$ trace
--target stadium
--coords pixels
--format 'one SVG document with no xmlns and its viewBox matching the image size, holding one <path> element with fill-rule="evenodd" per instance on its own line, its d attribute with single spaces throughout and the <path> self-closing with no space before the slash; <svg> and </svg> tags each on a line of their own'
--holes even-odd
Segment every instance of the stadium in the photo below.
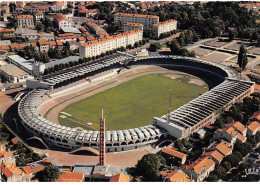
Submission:
<svg viewBox="0 0 260 185">
<path fill-rule="evenodd" d="M 84 78 L 88 78 L 96 74 L 112 69 L 119 69 L 124 63 L 138 68 L 144 65 L 158 66 L 195 75 L 203 76 L 214 81 L 214 85 L 210 90 L 173 111 L 161 117 L 153 117 L 153 124 L 148 124 L 145 126 L 135 128 L 120 130 L 109 130 L 105 131 L 105 136 L 106 152 L 117 152 L 135 149 L 149 145 L 169 135 L 176 138 L 185 138 L 207 124 L 214 123 L 216 119 L 221 113 L 229 108 L 235 103 L 250 95 L 254 89 L 254 83 L 241 80 L 240 75 L 232 69 L 219 64 L 194 58 L 174 56 L 151 56 L 134 58 L 129 55 L 118 54 L 88 65 L 77 66 L 69 70 L 45 76 L 40 80 L 28 80 L 27 87 L 33 89 L 20 100 L 18 107 L 18 111 L 23 127 L 37 139 L 49 146 L 58 147 L 72 150 L 87 150 L 97 152 L 99 143 L 99 131 L 91 130 L 84 130 L 60 125 L 49 120 L 39 113 L 38 108 L 48 97 L 48 93 L 66 85 Z"/>
</svg>

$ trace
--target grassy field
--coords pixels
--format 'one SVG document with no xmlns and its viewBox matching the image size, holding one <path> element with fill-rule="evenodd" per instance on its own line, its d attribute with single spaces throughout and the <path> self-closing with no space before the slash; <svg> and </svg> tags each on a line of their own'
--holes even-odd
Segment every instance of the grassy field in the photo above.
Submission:
<svg viewBox="0 0 260 185">
<path fill-rule="evenodd" d="M 204 86 L 200 86 L 188 83 L 189 78 L 184 78 L 173 79 L 159 74 L 157 75 L 146 75 L 132 80 L 100 93 L 94 95 L 90 97 L 74 103 L 70 105 L 61 111 L 72 115 L 65 118 L 59 117 L 59 122 L 60 124 L 72 127 L 80 127 L 87 129 L 98 130 L 98 124 L 101 114 L 101 110 L 103 107 L 106 121 L 106 128 L 111 130 L 126 129 L 148 125 L 152 123 L 154 116 L 161 116 L 167 113 L 169 97 L 169 90 L 173 88 L 172 110 L 177 108 L 188 102 L 208 90 L 208 86 L 205 84 Z M 87 126 L 85 122 L 95 123 L 91 126 Z"/>
</svg>

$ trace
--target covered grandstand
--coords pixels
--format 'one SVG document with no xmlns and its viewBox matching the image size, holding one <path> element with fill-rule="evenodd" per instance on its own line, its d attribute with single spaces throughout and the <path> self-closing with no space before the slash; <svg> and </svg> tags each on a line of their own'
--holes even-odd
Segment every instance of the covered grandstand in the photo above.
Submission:
<svg viewBox="0 0 260 185">
<path fill-rule="evenodd" d="M 142 127 L 125 130 L 114 130 L 105 132 L 106 142 L 106 152 L 131 150 L 154 143 L 160 138 L 164 138 L 168 134 L 177 138 L 186 137 L 208 123 L 213 123 L 220 113 L 232 106 L 235 102 L 240 101 L 251 93 L 254 88 L 254 83 L 240 80 L 240 77 L 238 73 L 227 67 L 215 63 L 187 57 L 171 56 L 150 56 L 137 58 L 132 61 L 135 65 L 149 64 L 154 65 L 162 65 L 169 66 L 175 69 L 189 71 L 192 73 L 204 73 L 209 78 L 215 79 L 217 86 L 195 99 L 176 110 L 170 113 L 170 123 L 166 123 L 166 115 L 159 118 L 154 118 L 154 124 L 149 125 Z M 99 132 L 90 130 L 81 130 L 60 125 L 52 122 L 41 116 L 37 110 L 39 100 L 49 89 L 35 89 L 28 93 L 20 102 L 18 107 L 18 111 L 23 125 L 31 134 L 42 138 L 51 145 L 73 150 L 82 147 L 92 147 L 98 150 L 98 139 Z M 55 87 L 57 84 L 71 80 L 79 76 L 89 75 L 93 72 L 101 70 L 105 70 L 112 66 L 124 62 L 132 57 L 120 55 L 97 63 L 94 63 L 85 67 L 75 68 L 71 71 L 67 71 L 54 75 L 50 75 L 43 78 L 43 81 L 50 83 Z"/>
</svg>

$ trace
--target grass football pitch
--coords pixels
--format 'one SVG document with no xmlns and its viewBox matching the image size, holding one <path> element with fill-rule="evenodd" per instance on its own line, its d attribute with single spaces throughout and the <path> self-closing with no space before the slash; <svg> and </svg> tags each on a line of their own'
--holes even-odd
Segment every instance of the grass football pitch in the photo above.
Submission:
<svg viewBox="0 0 260 185">
<path fill-rule="evenodd" d="M 67 115 L 60 113 L 59 122 L 62 125 L 73 127 L 80 127 L 85 129 L 98 130 L 98 125 L 101 114 L 101 109 L 104 108 L 104 115 L 106 122 L 106 130 L 112 130 L 127 129 L 144 126 L 152 123 L 155 116 L 160 117 L 168 112 L 169 96 L 169 90 L 173 89 L 172 98 L 172 110 L 176 109 L 186 103 L 202 94 L 208 90 L 208 86 L 205 84 L 202 86 L 188 83 L 190 77 L 186 78 L 187 77 L 172 79 L 161 74 L 152 75 L 147 75 L 139 77 L 87 98 L 74 103 L 70 105 L 61 111 L 66 113 Z M 88 122 L 94 123 L 88 126 Z M 195 76 L 190 78 L 196 78 Z M 72 116 L 68 116 L 69 113 Z"/>
</svg>

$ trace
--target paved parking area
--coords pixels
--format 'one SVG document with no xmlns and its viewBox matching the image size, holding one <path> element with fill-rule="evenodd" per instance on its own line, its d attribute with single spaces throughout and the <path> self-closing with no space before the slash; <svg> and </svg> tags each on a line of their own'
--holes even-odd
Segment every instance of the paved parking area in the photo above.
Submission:
<svg viewBox="0 0 260 185">
<path fill-rule="evenodd" d="M 158 152 L 161 149 L 154 149 L 150 146 L 145 147 L 139 149 L 122 152 L 114 153 L 115 152 L 106 153 L 106 164 L 113 166 L 134 167 L 137 163 L 145 154 Z M 33 148 L 36 152 L 42 154 L 40 155 L 46 154 L 50 160 L 57 164 L 59 164 L 73 166 L 77 163 L 93 164 L 97 164 L 98 162 L 98 156 L 85 155 L 81 155 L 69 154 L 68 152 L 49 150 L 42 150 L 35 148 Z"/>
</svg>

